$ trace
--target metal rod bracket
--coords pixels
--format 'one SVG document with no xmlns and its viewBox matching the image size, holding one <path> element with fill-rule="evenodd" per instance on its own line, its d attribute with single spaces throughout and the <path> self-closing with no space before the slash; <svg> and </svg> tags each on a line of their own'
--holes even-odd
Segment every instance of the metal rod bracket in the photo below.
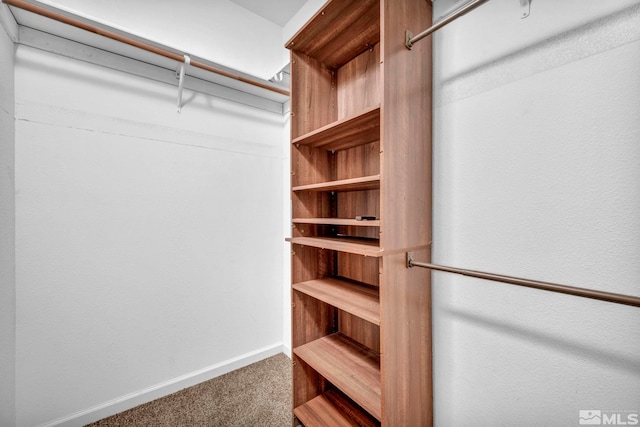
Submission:
<svg viewBox="0 0 640 427">
<path fill-rule="evenodd" d="M 413 34 L 411 31 L 407 30 L 406 29 L 405 36 L 405 45 L 407 49 L 411 50 L 413 46 L 413 44 L 411 40 L 413 38 Z"/>
<path fill-rule="evenodd" d="M 184 55 L 184 61 L 180 65 L 180 69 L 178 78 L 179 78 L 178 92 L 177 105 L 177 109 L 178 113 L 181 113 L 182 105 L 182 97 L 184 81 L 185 71 L 186 66 L 190 64 L 191 61 L 189 55 Z"/>
<path fill-rule="evenodd" d="M 413 251 L 412 253 L 411 251 L 406 253 L 406 268 L 410 268 L 414 267 L 413 262 Z"/>
<path fill-rule="evenodd" d="M 521 12 L 521 19 L 523 19 L 527 18 L 530 14 L 531 0 L 520 0 Z"/>
</svg>

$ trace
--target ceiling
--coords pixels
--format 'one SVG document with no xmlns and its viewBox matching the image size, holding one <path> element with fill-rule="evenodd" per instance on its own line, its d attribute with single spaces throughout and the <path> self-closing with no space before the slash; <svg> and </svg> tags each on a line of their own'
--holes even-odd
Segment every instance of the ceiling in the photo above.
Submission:
<svg viewBox="0 0 640 427">
<path fill-rule="evenodd" d="M 306 0 L 229 0 L 232 2 L 282 27 L 302 8 L 306 1 Z"/>
</svg>

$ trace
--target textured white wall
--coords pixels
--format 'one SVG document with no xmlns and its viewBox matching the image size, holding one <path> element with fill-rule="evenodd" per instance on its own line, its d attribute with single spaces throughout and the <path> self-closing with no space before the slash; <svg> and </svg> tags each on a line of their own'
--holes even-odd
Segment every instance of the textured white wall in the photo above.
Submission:
<svg viewBox="0 0 640 427">
<path fill-rule="evenodd" d="M 494 0 L 441 31 L 435 38 L 434 185 L 434 262 L 444 264 L 640 296 L 640 57 L 640 7 L 637 2 L 601 2 L 573 0 L 561 3 L 576 13 L 557 14 L 558 2 L 544 0 L 532 2 L 532 16 L 520 22 L 516 2 Z M 579 409 L 640 411 L 640 309 L 439 273 L 434 273 L 434 364 L 435 424 L 439 426 L 577 426 Z M 484 50 L 485 62 L 477 50 Z M 447 6 L 438 1 L 435 8 Z"/>
<path fill-rule="evenodd" d="M 15 415 L 15 377 L 14 373 L 15 361 L 15 226 L 14 169 L 14 44 L 5 30 L 4 26 L 0 25 L 0 77 L 0 135 L 0 344 L 0 425 L 13 426 Z"/>
<path fill-rule="evenodd" d="M 250 355 L 276 353 L 282 350 L 283 214 L 282 138 L 284 122 L 283 116 L 187 91 L 182 115 L 175 112 L 176 87 L 20 46 L 16 57 L 16 250 L 17 290 L 16 401 L 18 426 L 28 426 L 68 419 L 72 426 L 120 406 L 108 407 L 122 400 L 136 403 L 136 393 L 158 388 L 165 393 L 173 382 L 191 376 L 200 377 L 234 361 L 251 361 Z"/>
</svg>

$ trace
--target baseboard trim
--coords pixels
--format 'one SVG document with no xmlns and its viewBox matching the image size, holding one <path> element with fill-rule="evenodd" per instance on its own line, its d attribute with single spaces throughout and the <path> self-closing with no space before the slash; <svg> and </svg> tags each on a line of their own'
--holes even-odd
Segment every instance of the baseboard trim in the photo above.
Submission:
<svg viewBox="0 0 640 427">
<path fill-rule="evenodd" d="M 173 379 L 155 385 L 120 397 L 42 425 L 40 427 L 80 427 L 151 401 L 211 379 L 275 355 L 286 351 L 282 342 L 258 349 Z"/>
</svg>

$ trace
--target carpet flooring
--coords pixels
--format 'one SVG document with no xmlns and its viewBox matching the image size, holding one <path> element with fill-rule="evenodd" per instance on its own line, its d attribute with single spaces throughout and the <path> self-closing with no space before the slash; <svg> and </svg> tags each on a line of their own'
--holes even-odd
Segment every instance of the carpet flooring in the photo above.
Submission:
<svg viewBox="0 0 640 427">
<path fill-rule="evenodd" d="M 87 427 L 127 427 L 131 426 L 168 427 L 288 427 L 292 426 L 291 360 L 282 353 L 253 364 L 123 412 L 88 425 Z"/>
</svg>

